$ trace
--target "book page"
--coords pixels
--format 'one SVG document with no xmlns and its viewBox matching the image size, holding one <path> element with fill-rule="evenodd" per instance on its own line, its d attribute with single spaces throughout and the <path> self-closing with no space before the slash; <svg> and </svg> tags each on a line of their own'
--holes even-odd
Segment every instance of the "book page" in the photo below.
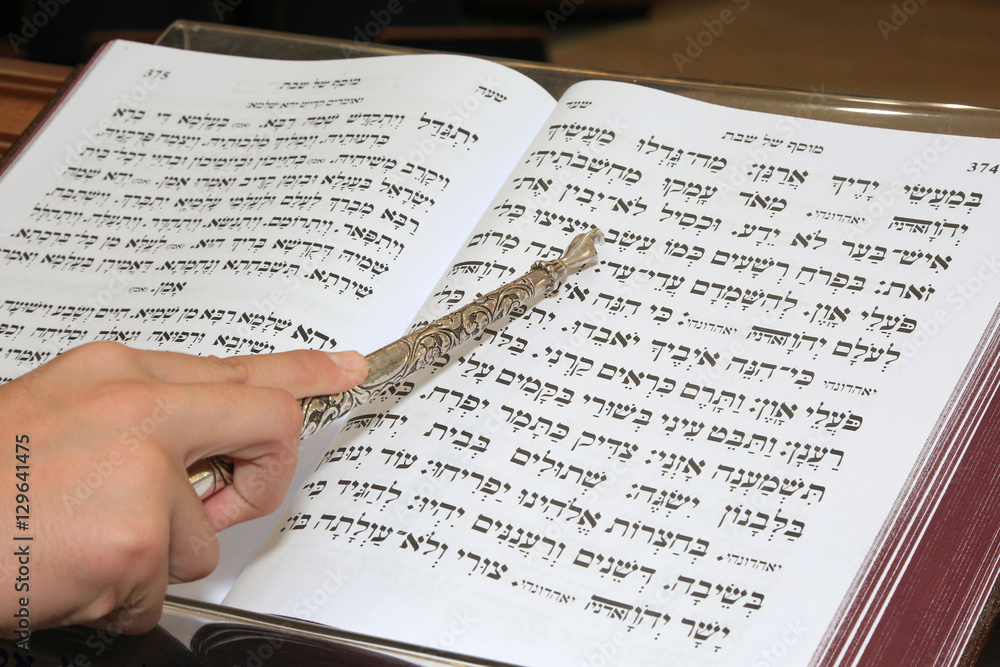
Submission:
<svg viewBox="0 0 1000 667">
<path fill-rule="evenodd" d="M 555 102 L 539 86 L 522 76 L 486 61 L 441 55 L 326 62 L 263 61 L 119 42 L 104 51 L 50 120 L 0 179 L 0 258 L 0 382 L 15 378 L 72 346 L 95 340 L 114 340 L 136 347 L 223 356 L 304 348 L 373 350 L 401 334 Z M 82 500 L 94 490 L 84 478 L 73 492 Z M 243 562 L 252 550 L 243 546 L 237 560 Z"/>
<path fill-rule="evenodd" d="M 572 277 L 557 298 L 546 299 L 408 383 L 396 398 L 353 415 L 226 602 L 458 653 L 528 665 L 671 664 L 807 664 L 852 585 L 1000 298 L 996 228 L 999 142 L 846 126 L 725 109 L 617 83 L 584 83 L 569 90 L 418 317 L 427 321 L 526 270 L 533 260 L 555 258 L 573 235 L 597 224 L 607 235 L 599 266 Z"/>
</svg>

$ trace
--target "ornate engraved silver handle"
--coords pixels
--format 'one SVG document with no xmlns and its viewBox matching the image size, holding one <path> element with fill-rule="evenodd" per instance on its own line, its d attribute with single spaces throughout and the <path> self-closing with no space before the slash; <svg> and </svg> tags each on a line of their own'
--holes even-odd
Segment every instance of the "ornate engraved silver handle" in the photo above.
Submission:
<svg viewBox="0 0 1000 667">
<path fill-rule="evenodd" d="M 302 437 L 307 437 L 350 411 L 382 394 L 414 372 L 427 366 L 443 356 L 456 346 L 482 333 L 487 327 L 510 314 L 512 310 L 526 304 L 539 294 L 550 295 L 556 292 L 571 271 L 590 265 L 597 258 L 596 244 L 604 241 L 600 229 L 595 228 L 574 238 L 559 259 L 535 262 L 528 273 L 368 355 L 369 372 L 365 380 L 352 390 L 335 395 L 311 397 L 302 400 L 304 418 Z M 200 498 L 207 497 L 232 481 L 233 463 L 222 457 L 211 457 L 192 466 L 187 472 Z"/>
</svg>

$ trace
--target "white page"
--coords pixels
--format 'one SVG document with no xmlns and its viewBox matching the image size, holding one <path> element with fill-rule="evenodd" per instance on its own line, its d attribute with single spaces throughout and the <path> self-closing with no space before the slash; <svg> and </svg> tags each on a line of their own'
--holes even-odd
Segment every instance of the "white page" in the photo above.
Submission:
<svg viewBox="0 0 1000 667">
<path fill-rule="evenodd" d="M 784 664 L 807 664 L 885 519 L 1000 297 L 995 271 L 998 142 L 852 127 L 730 110 L 614 83 L 583 83 L 569 90 L 419 317 L 435 318 L 459 295 L 494 288 L 505 271 L 557 253 L 574 233 L 596 223 L 608 233 L 599 268 L 576 275 L 559 298 L 543 301 L 505 329 L 453 355 L 450 365 L 414 379 L 415 388 L 402 402 L 379 405 L 377 417 L 353 417 L 226 602 L 436 648 L 528 665 L 633 664 L 746 665 L 779 657 Z"/>
<path fill-rule="evenodd" d="M 538 85 L 511 71 L 481 60 L 440 55 L 325 62 L 263 61 L 118 42 L 107 49 L 0 181 L 0 258 L 0 381 L 14 378 L 71 346 L 95 339 L 118 340 L 137 347 L 219 355 L 304 348 L 373 350 L 400 334 L 554 103 Z M 264 525 L 224 533 L 227 563 L 208 581 L 171 591 L 219 600 L 219 592 L 200 593 L 233 575 L 251 553 Z M 82 479 L 79 496 L 91 492 Z"/>
</svg>

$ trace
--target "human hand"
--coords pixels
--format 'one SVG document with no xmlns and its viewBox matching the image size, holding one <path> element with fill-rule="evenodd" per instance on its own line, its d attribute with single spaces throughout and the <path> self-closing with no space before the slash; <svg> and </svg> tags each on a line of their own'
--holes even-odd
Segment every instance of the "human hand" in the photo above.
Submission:
<svg viewBox="0 0 1000 667">
<path fill-rule="evenodd" d="M 31 372 L 0 387 L 0 516 L 4 517 L 0 555 L 0 616 L 4 636 L 13 637 L 21 597 L 28 599 L 31 629 L 81 623 L 132 633 L 147 631 L 158 622 L 167 585 L 209 575 L 218 561 L 217 530 L 274 511 L 281 505 L 294 473 L 302 423 L 301 397 L 345 392 L 365 379 L 368 364 L 358 352 L 327 353 L 308 351 L 220 359 L 157 351 L 140 351 L 104 341 L 74 348 Z M 185 471 L 193 462 L 215 455 L 226 455 L 235 460 L 234 482 L 202 502 L 197 498 Z M 34 537 L 31 541 L 13 541 L 17 476 L 15 443 L 27 440 L 28 530 L 17 535 Z M 30 549 L 28 588 L 17 591 L 14 584 L 20 565 L 14 546 Z"/>
</svg>

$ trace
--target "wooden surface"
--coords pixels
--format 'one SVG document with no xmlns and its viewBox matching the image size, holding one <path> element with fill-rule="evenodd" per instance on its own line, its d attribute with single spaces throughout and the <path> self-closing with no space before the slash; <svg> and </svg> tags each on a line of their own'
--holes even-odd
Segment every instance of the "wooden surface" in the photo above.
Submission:
<svg viewBox="0 0 1000 667">
<path fill-rule="evenodd" d="M 674 77 L 683 77 L 842 93 L 1000 107 L 1000 3 L 996 0 L 951 0 L 944 2 L 921 0 L 841 0 L 833 3 L 814 0 L 659 0 L 647 17 L 610 22 L 590 22 L 571 12 L 552 22 L 548 53 L 555 64 Z"/>
<path fill-rule="evenodd" d="M 42 64 L 7 58 L 0 58 L 0 154 L 6 151 L 17 138 L 28 126 L 63 83 L 71 71 L 70 67 Z"/>
</svg>

